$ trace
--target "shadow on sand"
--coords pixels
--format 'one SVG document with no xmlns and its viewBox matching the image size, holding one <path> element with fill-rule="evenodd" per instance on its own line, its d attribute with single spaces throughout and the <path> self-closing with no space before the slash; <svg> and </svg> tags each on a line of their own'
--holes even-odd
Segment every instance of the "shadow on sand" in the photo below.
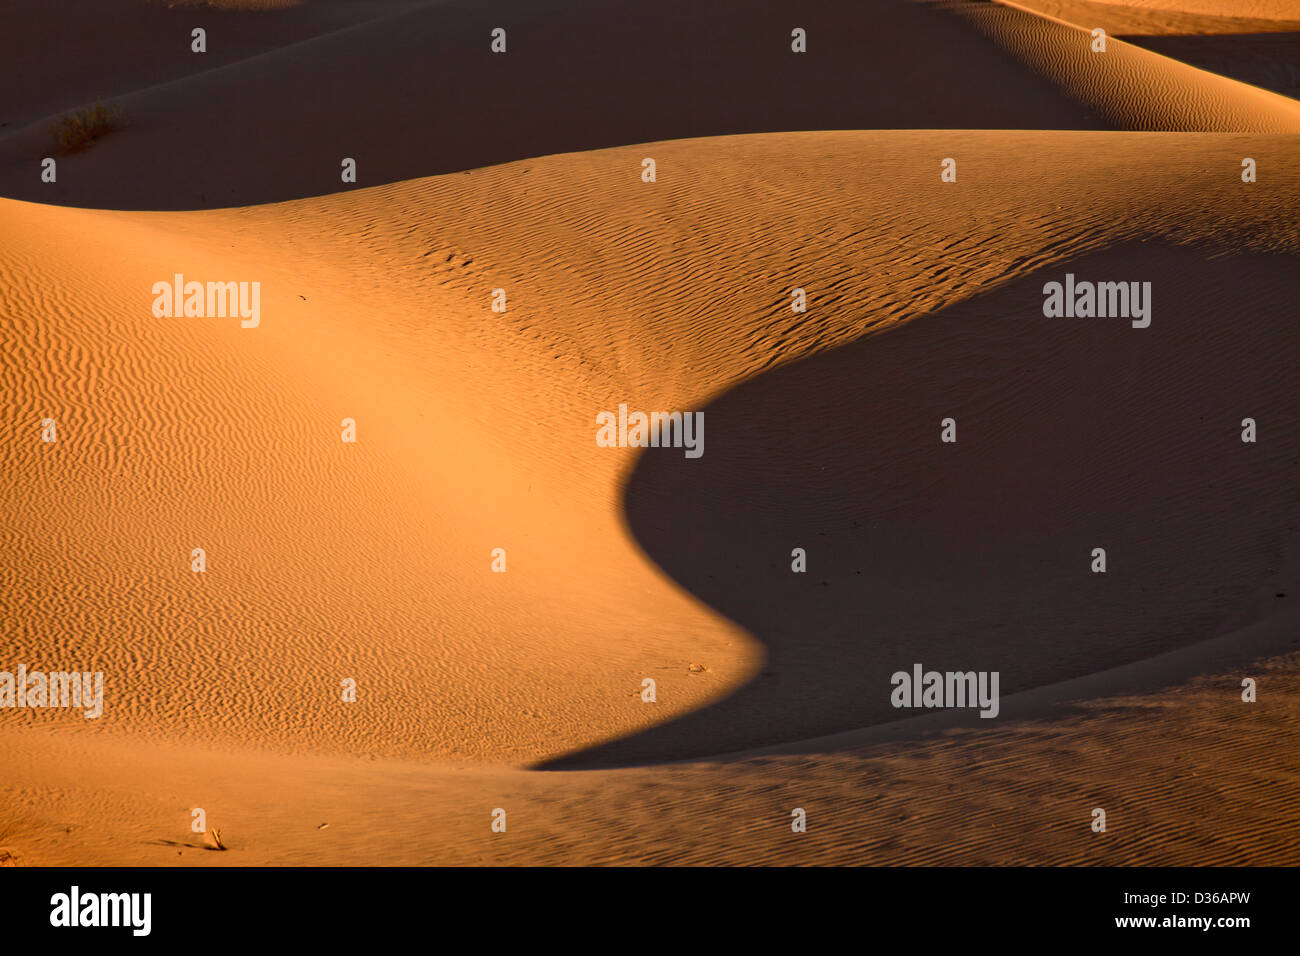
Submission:
<svg viewBox="0 0 1300 956">
<path fill-rule="evenodd" d="M 134 209 L 196 209 L 272 202 L 355 189 L 341 184 L 341 158 L 356 159 L 359 186 L 372 186 L 559 153 L 691 137 L 793 130 L 877 129 L 1107 129 L 1107 123 L 940 4 L 897 0 L 792 5 L 784 0 L 657 0 L 652 5 L 601 0 L 509 0 L 505 5 L 453 0 L 379 20 L 119 97 L 125 128 L 60 161 L 58 181 L 46 184 L 34 171 L 51 148 L 48 118 L 0 143 L 0 196 L 49 204 Z M 791 52 L 794 26 L 804 29 L 814 56 Z M 491 31 L 507 23 L 507 53 L 491 52 Z"/>
<path fill-rule="evenodd" d="M 706 406 L 706 454 L 690 461 L 675 449 L 644 452 L 623 493 L 627 521 L 640 547 L 680 585 L 747 629 L 767 650 L 764 672 L 724 700 L 652 729 L 548 762 L 542 769 L 572 769 L 684 759 L 798 740 L 913 716 L 890 706 L 890 675 L 920 662 L 928 669 L 1000 671 L 1002 696 L 1113 667 L 1205 640 L 1268 615 L 1291 582 L 1300 534 L 1300 325 L 1300 265 L 1295 258 L 1153 243 L 1123 245 L 1044 269 L 989 294 L 748 380 Z M 1141 330 L 1122 318 L 1045 318 L 1042 287 L 1069 272 L 1086 281 L 1152 281 L 1152 324 Z M 940 443 L 940 421 L 955 418 L 958 442 Z M 793 548 L 807 549 L 807 573 L 791 573 Z M 1258 421 L 1258 442 L 1242 442 L 1242 419 Z M 1106 549 L 1107 573 L 1091 572 L 1092 550 Z"/>
</svg>

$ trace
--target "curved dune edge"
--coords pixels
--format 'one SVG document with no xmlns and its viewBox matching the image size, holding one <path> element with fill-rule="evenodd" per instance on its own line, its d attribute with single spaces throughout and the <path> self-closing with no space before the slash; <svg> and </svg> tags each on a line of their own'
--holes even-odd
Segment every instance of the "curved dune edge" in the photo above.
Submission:
<svg viewBox="0 0 1300 956">
<path fill-rule="evenodd" d="M 745 631 L 672 583 L 630 538 L 618 495 L 636 456 L 593 446 L 594 412 L 615 407 L 692 408 L 764 371 L 930 314 L 1077 253 L 1149 236 L 1189 244 L 1227 239 L 1292 257 L 1300 161 L 1287 137 L 1080 133 L 786 133 L 653 144 L 661 181 L 639 181 L 640 148 L 567 155 L 284 205 L 200 213 L 135 214 L 0 203 L 0 266 L 18 280 L 0 289 L 5 324 L 6 514 L 0 597 L 10 658 L 53 667 L 63 660 L 106 670 L 115 702 L 94 728 L 50 714 L 5 714 L 6 721 L 57 724 L 75 734 L 130 734 L 145 740 L 238 741 L 275 750 L 517 764 L 535 762 L 657 726 L 742 689 L 762 667 L 763 649 Z M 157 321 L 148 311 L 150 285 L 176 272 L 263 281 L 263 325 L 251 332 L 223 320 Z M 51 413 L 62 423 L 57 459 L 36 443 L 36 423 Z M 357 675 L 366 705 L 344 710 L 334 698 L 340 677 Z M 814 311 L 792 317 L 785 297 L 796 282 L 814 289 Z M 636 696 L 645 675 L 657 678 L 660 702 L 651 716 Z M 345 415 L 361 422 L 362 442 L 343 449 L 337 431 Z M 1236 172 L 1244 151 L 1268 174 L 1245 188 Z M 189 550 L 202 542 L 212 554 L 206 577 L 189 572 Z M 938 158 L 959 156 L 959 183 L 939 183 Z M 762 716 L 734 731 L 771 741 L 770 714 Z M 491 574 L 490 550 L 508 547 L 509 573 Z M 488 309 L 494 287 L 510 291 L 505 318 Z"/>
<path fill-rule="evenodd" d="M 1295 256 L 1251 256 L 1217 246 L 1129 242 L 1043 266 L 1029 276 L 861 341 L 784 365 L 715 396 L 703 410 L 713 435 L 708 456 L 697 462 L 651 452 L 641 457 L 623 492 L 632 532 L 649 557 L 688 591 L 750 631 L 767 651 L 761 678 L 707 709 L 550 766 L 605 766 L 711 753 L 895 720 L 900 716 L 881 692 L 895 672 L 918 662 L 1000 672 L 1004 693 L 1114 667 L 1269 617 L 1295 586 L 1300 511 L 1291 492 L 1300 443 L 1285 427 L 1257 454 L 1242 454 L 1240 408 L 1279 424 L 1300 415 L 1300 383 L 1291 316 L 1300 285 Z M 1162 319 L 1139 333 L 1120 322 L 1043 322 L 1042 284 L 1068 272 L 1081 276 L 1140 275 L 1152 283 Z M 1082 558 L 1099 543 L 1122 564 L 1117 577 L 1089 575 Z M 947 415 L 958 423 L 959 443 L 940 449 L 934 428 Z M 807 547 L 809 574 L 792 576 L 786 561 L 793 545 Z M 766 725 L 762 740 L 743 728 Z"/>
<path fill-rule="evenodd" d="M 51 152 L 50 117 L 0 136 L 0 193 L 15 199 L 95 208 L 184 209 L 243 206 L 339 192 L 341 158 L 357 159 L 361 184 L 388 183 L 545 155 L 669 139 L 792 129 L 962 128 L 1300 131 L 1300 104 L 1115 40 L 1105 55 L 1090 54 L 1088 32 L 1015 8 L 988 3 L 882 0 L 867 11 L 847 1 L 803 16 L 824 47 L 800 58 L 788 52 L 788 11 L 780 4 L 699 7 L 677 0 L 696 28 L 683 35 L 661 3 L 641 21 L 628 8 L 584 7 L 577 31 L 545 7 L 522 5 L 509 18 L 520 40 L 508 56 L 493 58 L 479 41 L 494 20 L 471 5 L 436 4 L 376 19 L 112 99 L 123 110 L 123 125 L 83 152 L 61 157 L 58 182 L 42 183 L 39 164 Z M 549 69 L 557 50 L 583 51 L 570 72 Z M 672 105 L 688 96 L 693 109 L 685 113 Z M 736 31 L 735 12 L 754 27 Z"/>
<path fill-rule="evenodd" d="M 1300 132 L 1300 101 L 1202 70 L 1111 36 L 1107 38 L 1105 52 L 1091 51 L 1091 28 L 1033 13 L 1014 4 L 998 4 L 957 8 L 991 38 L 1120 129 L 1141 130 Z"/>
</svg>

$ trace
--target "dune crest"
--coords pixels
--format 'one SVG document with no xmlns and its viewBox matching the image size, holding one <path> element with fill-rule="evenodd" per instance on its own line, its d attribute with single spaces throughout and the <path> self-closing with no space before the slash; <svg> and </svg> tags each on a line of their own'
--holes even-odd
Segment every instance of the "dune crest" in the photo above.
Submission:
<svg viewBox="0 0 1300 956">
<path fill-rule="evenodd" d="M 612 4 L 605 0 L 219 1 L 222 8 L 14 0 L 0 54 L 18 79 L 0 97 L 0 498 L 0 865 L 593 864 L 1289 864 L 1300 854 L 1300 780 L 1295 773 L 1300 677 L 1300 504 L 1294 494 L 1300 361 L 1292 318 L 1300 291 L 1300 103 L 1113 38 L 1095 54 L 1088 23 L 978 0 L 833 0 L 803 10 L 781 0 Z M 1166 49 L 1208 49 L 1179 26 L 1282 24 L 1276 0 L 1134 0 L 1119 20 L 1151 26 Z M 1287 93 L 1281 31 L 1242 46 L 1213 34 L 1214 58 Z M 51 120 L 100 94 L 121 111 L 49 165 Z M 210 25 L 208 54 L 185 52 L 195 17 Z M 1101 803 L 1117 832 L 1098 840 L 1086 814 Z M 1090 0 L 1034 0 L 1089 16 Z M 488 47 L 502 23 L 509 53 Z"/>
<path fill-rule="evenodd" d="M 1296 157 L 1286 137 L 1212 140 L 1176 134 L 859 132 L 714 138 L 562 156 L 275 206 L 200 213 L 139 214 L 0 204 L 5 272 L 23 278 L 2 291 L 8 326 L 3 381 L 14 429 L 4 481 L 14 527 L 5 541 L 5 608 L 13 654 L 35 667 L 55 636 L 62 656 L 94 662 L 107 674 L 104 726 L 146 735 L 244 738 L 271 747 L 519 763 L 554 757 L 663 723 L 741 690 L 761 672 L 765 648 L 648 562 L 626 526 L 622 494 L 639 449 L 598 447 L 596 413 L 612 408 L 708 410 L 719 395 L 770 370 L 917 319 L 932 323 L 936 341 L 974 342 L 977 324 L 944 321 L 942 312 L 1030 275 L 1116 243 L 1162 237 L 1192 249 L 1233 234 L 1262 254 L 1293 256 Z M 233 318 L 155 318 L 151 286 L 179 270 L 189 277 L 262 282 L 261 325 L 249 330 Z M 790 739 L 762 707 L 715 726 L 714 742 Z M 354 676 L 367 693 L 353 711 L 336 699 L 341 679 Z M 1246 149 L 1268 175 L 1247 187 L 1237 173 Z M 651 711 L 636 698 L 644 676 L 658 679 L 661 702 Z M 642 183 L 638 158 L 649 149 L 659 160 L 660 182 Z M 59 420 L 60 443 L 43 447 L 37 425 L 48 415 Z M 957 184 L 939 183 L 940 157 L 959 156 Z M 790 312 L 792 287 L 807 288 L 812 309 Z M 138 633 L 154 635 L 148 668 L 137 660 Z M 192 548 L 207 549 L 208 571 L 190 571 Z M 343 418 L 357 422 L 357 444 L 339 441 Z M 508 573 L 491 571 L 494 548 L 507 549 Z M 495 288 L 507 291 L 508 312 L 490 311 Z M 268 708 L 258 687 L 280 695 Z"/>
<path fill-rule="evenodd" d="M 1113 39 L 1106 54 L 1091 53 L 1089 32 L 1009 6 L 974 1 L 874 0 L 797 13 L 815 51 L 801 56 L 790 51 L 793 12 L 774 0 L 723 0 L 706 6 L 675 0 L 645 8 L 584 0 L 549 0 L 488 10 L 469 2 L 421 5 L 112 98 L 125 124 L 84 152 L 61 157 L 58 182 L 41 182 L 39 163 L 50 151 L 49 116 L 0 136 L 0 195 L 50 204 L 143 209 L 234 207 L 353 190 L 340 176 L 344 159 L 356 160 L 358 185 L 376 185 L 550 154 L 680 138 L 795 130 L 860 129 L 1125 129 L 1175 131 L 1300 131 L 1300 104 Z M 505 56 L 490 52 L 490 29 L 508 20 L 513 39 Z M 573 69 L 553 70 L 556 58 L 573 61 Z M 828 90 L 854 90 L 852 97 L 828 96 Z"/>
</svg>

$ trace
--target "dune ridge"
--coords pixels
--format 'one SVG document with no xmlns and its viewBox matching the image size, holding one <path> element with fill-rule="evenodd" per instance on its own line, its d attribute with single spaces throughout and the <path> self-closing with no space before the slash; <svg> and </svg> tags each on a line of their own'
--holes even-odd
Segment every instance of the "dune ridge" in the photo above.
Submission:
<svg viewBox="0 0 1300 956">
<path fill-rule="evenodd" d="M 102 663 L 131 688 L 102 722 L 145 734 L 246 737 L 271 746 L 522 763 L 557 756 L 685 714 L 742 687 L 760 671 L 763 651 L 743 630 L 674 586 L 629 537 L 620 495 L 636 453 L 594 446 L 594 413 L 625 401 L 642 408 L 692 408 L 763 372 L 917 319 L 1092 249 L 1158 236 L 1190 247 L 1233 239 L 1262 253 L 1295 256 L 1295 158 L 1287 137 L 1209 140 L 1174 134 L 795 133 L 654 144 L 663 178 L 651 187 L 638 179 L 640 148 L 562 156 L 277 206 L 167 215 L 5 206 L 5 272 L 26 277 L 3 292 L 11 323 L 3 377 L 12 432 L 4 617 L 18 623 L 10 652 L 34 665 L 57 633 L 63 654 Z M 156 320 L 148 311 L 150 285 L 179 268 L 192 277 L 263 277 L 263 326 L 243 331 L 234 320 Z M 331 689 L 350 671 L 367 674 L 376 705 L 341 713 Z M 771 714 L 759 711 L 714 732 L 762 737 Z M 45 414 L 62 421 L 57 458 L 33 439 Z M 635 696 L 643 675 L 657 676 L 663 701 L 650 717 Z M 125 622 L 160 635 L 142 668 Z M 799 317 L 784 303 L 796 282 L 808 285 L 815 308 Z M 1268 177 L 1246 188 L 1235 172 L 1248 149 Z M 212 568 L 202 577 L 188 571 L 189 549 L 208 543 Z M 961 156 L 955 189 L 938 183 L 938 158 Z M 358 420 L 362 439 L 352 450 L 337 441 L 342 417 Z M 282 708 L 264 708 L 257 686 L 286 687 Z M 488 307 L 493 287 L 507 289 L 510 312 L 498 317 Z M 508 549 L 508 574 L 490 573 L 491 548 Z M 567 623 L 562 642 L 536 636 L 559 619 Z M 1018 171 L 1028 150 L 1040 157 L 1029 180 Z M 671 256 L 672 268 L 647 268 L 654 256 Z M 148 517 L 147 540 L 126 532 Z M 141 616 L 122 619 L 127 594 Z M 802 161 L 820 177 L 793 175 Z"/>
<path fill-rule="evenodd" d="M 350 864 L 1288 864 L 1297 860 L 1300 520 L 1295 497 L 1300 360 L 1289 318 L 1300 289 L 1300 104 L 1112 39 L 1104 60 L 1087 53 L 1087 29 L 995 3 L 880 0 L 796 12 L 776 1 L 620 8 L 593 1 L 355 5 L 329 0 L 266 15 L 240 10 L 210 66 L 170 56 L 114 75 L 128 124 L 60 163 L 56 186 L 37 181 L 44 111 L 79 101 L 103 63 L 1 94 L 0 168 L 0 379 L 4 466 L 0 471 L 0 668 L 103 670 L 106 707 L 98 720 L 57 709 L 0 710 L 0 862 L 175 865 Z M 888 704 L 889 672 L 918 660 L 928 667 L 1001 667 L 1003 717 L 898 710 Z M 1148 330 L 1043 317 L 1041 286 L 1065 274 L 1153 283 L 1155 316 Z M 597 446 L 595 415 L 620 406 L 706 412 L 705 455 Z M 154 316 L 152 287 L 185 279 L 260 283 L 261 318 Z M 210 853 L 188 829 L 191 807 L 204 806 L 230 851 Z M 818 58 L 787 53 L 792 17 L 807 27 Z M 939 418 L 955 413 L 963 439 L 936 457 Z M 485 35 L 505 17 L 511 56 L 490 60 Z M 359 158 L 360 186 L 341 187 L 338 158 Z M 1087 825 L 1092 807 L 1107 806 L 1113 831 L 1100 838 Z M 1112 549 L 1107 575 L 1087 572 L 1094 544 Z M 181 21 L 159 10 L 135 44 Z M 789 573 L 793 546 L 809 547 L 810 574 Z M 1279 6 L 1250 0 L 1229 12 L 1272 17 Z M 1244 416 L 1259 418 L 1260 444 L 1239 441 Z M 488 830 L 494 806 L 510 811 L 508 835 Z M 790 833 L 794 806 L 810 810 L 809 833 Z M 1241 701 L 1244 676 L 1259 680 L 1258 703 Z"/>
<path fill-rule="evenodd" d="M 50 117 L 101 97 L 116 97 L 336 31 L 365 20 L 418 6 L 421 0 L 315 0 L 269 5 L 196 3 L 186 4 L 148 0 L 8 0 L 3 11 L 4 30 L 0 32 L 0 58 L 11 67 L 0 91 L 0 130 L 7 134 L 43 116 Z M 202 26 L 213 39 L 205 54 L 191 52 L 191 30 Z"/>
<path fill-rule="evenodd" d="M 357 159 L 361 185 L 381 184 L 543 155 L 686 137 L 794 130 L 887 128 L 1098 129 L 1253 131 L 1300 131 L 1300 102 L 1202 71 L 1113 39 L 1107 54 L 1090 54 L 1088 32 L 1012 7 L 970 0 L 877 0 L 799 13 L 819 53 L 799 58 L 788 51 L 792 12 L 776 2 L 670 6 L 641 11 L 578 0 L 484 8 L 462 1 L 417 6 L 113 98 L 129 128 L 103 138 L 90 150 L 62 158 L 58 183 L 42 183 L 38 163 L 51 150 L 48 117 L 0 137 L 0 195 L 44 203 L 135 209 L 188 209 L 248 205 L 338 192 L 342 158 Z M 498 22 L 509 22 L 515 41 L 507 57 L 490 54 L 487 35 Z M 371 75 L 384 76 L 383 96 L 371 95 Z M 585 25 L 576 37 L 564 26 L 572 17 Z M 853 97 L 827 97 L 830 89 L 854 90 Z M 554 70 L 557 55 L 571 66 Z M 692 23 L 684 36 L 673 24 Z"/>
<path fill-rule="evenodd" d="M 1224 35 L 1292 31 L 1300 28 L 1300 8 L 1288 0 L 1264 0 L 1235 3 L 1222 0 L 1075 0 L 997 0 L 1005 5 L 1018 7 L 1087 28 L 1102 27 L 1112 34 L 1169 35 Z"/>
<path fill-rule="evenodd" d="M 1105 53 L 1091 52 L 1091 28 L 1035 16 L 1010 5 L 989 4 L 963 6 L 961 12 L 999 43 L 1119 129 L 1227 132 L 1300 132 L 1300 102 L 1274 92 L 1231 80 L 1113 37 L 1107 37 Z"/>
</svg>

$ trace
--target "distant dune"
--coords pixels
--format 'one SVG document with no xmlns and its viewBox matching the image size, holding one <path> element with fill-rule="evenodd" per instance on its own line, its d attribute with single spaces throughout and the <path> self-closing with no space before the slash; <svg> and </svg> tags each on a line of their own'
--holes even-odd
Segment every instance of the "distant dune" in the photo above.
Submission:
<svg viewBox="0 0 1300 956">
<path fill-rule="evenodd" d="M 1115 33 L 1206 33 L 1228 34 L 1288 30 L 1300 27 L 1300 6 L 1293 0 L 998 0 L 1011 5 L 1031 10 L 1081 25 L 1099 26 Z"/>
<path fill-rule="evenodd" d="M 219 4 L 165 0 L 6 0 L 0 37 L 0 56 L 9 68 L 0 95 L 0 133 L 9 133 L 28 123 L 102 97 L 115 97 L 252 57 L 356 24 L 366 19 L 414 8 L 420 0 L 314 0 L 276 4 L 275 0 L 227 0 Z M 191 52 L 191 30 L 203 26 L 212 40 L 203 55 Z"/>
<path fill-rule="evenodd" d="M 1138 4 L 1102 3 L 1086 0 L 1003 0 L 1010 5 L 1048 15 L 1091 29 L 1101 28 L 1136 45 L 1190 65 L 1296 99 L 1300 97 L 1300 3 L 1263 4 L 1194 3 Z"/>
<path fill-rule="evenodd" d="M 843 2 L 796 14 L 780 3 L 638 6 L 547 3 L 318 4 L 232 13 L 210 70 L 172 59 L 115 73 L 101 60 L 0 98 L 18 128 L 0 135 L 0 385 L 3 402 L 0 664 L 104 671 L 105 715 L 91 721 L 61 710 L 0 710 L 0 847 L 23 864 L 840 863 L 1294 863 L 1300 850 L 1296 693 L 1300 678 L 1299 342 L 1292 322 L 1300 288 L 1300 103 L 1119 41 L 1093 55 L 1087 29 L 986 3 Z M 997 721 L 892 708 L 889 674 L 914 664 L 1001 670 L 1004 711 Z M 596 414 L 619 408 L 704 411 L 705 455 L 597 446 Z M 1065 278 L 1151 282 L 1152 322 L 1044 316 L 1043 286 Z M 156 316 L 153 287 L 178 275 L 198 281 L 259 281 L 260 318 Z M 92 98 L 103 75 L 127 122 L 39 179 L 53 115 Z M 187 828 L 191 807 L 204 806 L 230 852 L 210 852 Z M 145 50 L 180 21 L 153 8 L 127 48 Z M 1098 802 L 1110 808 L 1115 833 L 1096 840 L 1086 821 Z M 1179 824 L 1214 806 L 1213 835 L 1183 836 Z M 803 805 L 817 824 L 792 843 L 789 812 Z M 492 58 L 487 31 L 508 25 L 510 54 Z M 1243 3 L 1222 13 L 1272 17 L 1281 5 Z M 793 25 L 824 55 L 789 53 Z M 359 184 L 339 183 L 341 157 L 358 158 Z M 494 807 L 511 813 L 508 835 L 488 831 Z M 1242 677 L 1258 678 L 1259 703 L 1241 702 Z M 953 416 L 959 441 L 940 444 L 940 420 Z M 1107 574 L 1088 571 L 1096 546 L 1108 549 Z M 794 547 L 808 551 L 808 573 L 790 573 Z M 1240 441 L 1245 417 L 1258 421 L 1259 442 Z"/>
<path fill-rule="evenodd" d="M 111 98 L 128 127 L 61 161 L 58 183 L 41 182 L 39 161 L 53 150 L 47 116 L 0 137 L 0 195 L 47 203 L 113 208 L 176 209 L 247 205 L 336 192 L 343 157 L 357 160 L 359 185 L 373 185 L 549 154 L 677 138 L 770 131 L 880 128 L 1109 129 L 1300 132 L 1300 102 L 1223 79 L 1113 39 L 1105 54 L 1091 53 L 1089 32 L 994 3 L 897 0 L 833 4 L 794 13 L 776 0 L 720 0 L 706 5 L 680 0 L 641 6 L 580 0 L 485 5 L 471 2 L 431 3 L 264 52 L 265 39 L 244 42 L 249 58 Z M 490 53 L 490 30 L 508 23 L 508 56 Z M 805 28 L 815 56 L 790 53 L 793 26 Z M 85 79 L 85 101 L 102 91 Z M 213 33 L 212 50 L 233 43 Z"/>
</svg>

